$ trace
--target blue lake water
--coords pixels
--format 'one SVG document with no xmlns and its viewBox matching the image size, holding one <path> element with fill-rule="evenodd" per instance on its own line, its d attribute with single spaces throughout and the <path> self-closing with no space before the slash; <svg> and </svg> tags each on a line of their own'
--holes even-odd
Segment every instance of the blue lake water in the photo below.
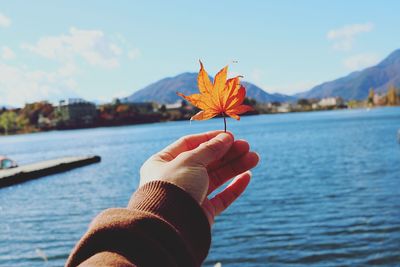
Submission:
<svg viewBox="0 0 400 267">
<path fill-rule="evenodd" d="M 360 266 L 369 265 L 400 266 L 400 145 L 397 139 L 397 132 L 400 128 L 400 108 L 383 108 L 370 110 L 351 110 L 243 117 L 241 122 L 228 121 L 228 127 L 237 137 L 248 140 L 254 150 L 260 154 L 261 162 L 253 172 L 253 179 L 244 195 L 222 215 L 217 218 L 213 231 L 213 244 L 204 266 L 212 266 L 219 261 L 224 266 Z M 52 132 L 4 137 L 0 137 L 0 154 L 5 154 L 23 164 L 69 155 L 99 154 L 102 158 L 101 163 L 5 188 L 0 189 L 0 266 L 62 266 L 73 246 L 85 231 L 92 218 L 104 208 L 125 206 L 131 194 L 137 187 L 139 178 L 138 171 L 142 163 L 152 154 L 183 135 L 223 128 L 221 118 L 208 121 L 192 123 L 185 121 L 124 127 Z M 40 258 L 44 254 L 49 258 L 47 262 Z"/>
</svg>

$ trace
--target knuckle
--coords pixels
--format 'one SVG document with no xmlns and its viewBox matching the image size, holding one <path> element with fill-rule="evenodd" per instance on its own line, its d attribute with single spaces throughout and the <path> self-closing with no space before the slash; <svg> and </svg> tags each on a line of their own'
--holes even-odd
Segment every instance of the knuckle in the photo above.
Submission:
<svg viewBox="0 0 400 267">
<path fill-rule="evenodd" d="M 174 159 L 174 157 L 170 152 L 166 151 L 162 151 L 158 153 L 158 158 L 159 158 L 164 161 L 170 161 Z"/>
<path fill-rule="evenodd" d="M 191 161 L 191 156 L 192 152 L 184 152 L 180 154 L 176 157 L 176 161 L 181 163 L 182 164 L 186 165 L 190 163 Z"/>
<path fill-rule="evenodd" d="M 222 141 L 218 139 L 215 139 L 211 142 L 209 142 L 203 143 L 203 148 L 207 150 L 211 153 L 214 154 L 218 154 L 223 146 L 224 145 Z"/>
<path fill-rule="evenodd" d="M 178 140 L 180 141 L 177 141 L 181 144 L 182 144 L 187 147 L 188 150 L 191 150 L 192 148 L 189 141 L 189 137 L 187 136 L 182 136 L 184 137 L 180 137 Z"/>
<path fill-rule="evenodd" d="M 186 136 L 182 136 L 184 137 L 180 137 L 177 142 L 178 143 L 186 143 Z"/>
</svg>

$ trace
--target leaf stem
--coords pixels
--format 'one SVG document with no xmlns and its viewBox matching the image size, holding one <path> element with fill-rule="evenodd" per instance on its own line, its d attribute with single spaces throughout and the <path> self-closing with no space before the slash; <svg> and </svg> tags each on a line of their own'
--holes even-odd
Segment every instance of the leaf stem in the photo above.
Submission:
<svg viewBox="0 0 400 267">
<path fill-rule="evenodd" d="M 224 113 L 222 113 L 222 114 L 224 121 L 224 132 L 226 132 L 226 118 Z"/>
</svg>

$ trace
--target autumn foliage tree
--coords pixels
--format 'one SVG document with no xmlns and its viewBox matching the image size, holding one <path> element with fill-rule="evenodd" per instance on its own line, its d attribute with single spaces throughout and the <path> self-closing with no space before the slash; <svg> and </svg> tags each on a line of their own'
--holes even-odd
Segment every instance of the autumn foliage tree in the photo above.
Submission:
<svg viewBox="0 0 400 267">
<path fill-rule="evenodd" d="M 39 116 L 48 117 L 46 118 L 51 118 L 54 112 L 54 106 L 49 103 L 45 101 L 41 101 L 43 102 L 38 102 L 30 104 L 26 104 L 19 114 L 28 120 L 30 125 L 35 125 L 35 127 L 38 123 Z"/>
<path fill-rule="evenodd" d="M 388 90 L 387 97 L 387 101 L 388 105 L 392 105 L 393 106 L 397 104 L 397 95 L 396 88 L 392 85 L 391 85 Z"/>
</svg>

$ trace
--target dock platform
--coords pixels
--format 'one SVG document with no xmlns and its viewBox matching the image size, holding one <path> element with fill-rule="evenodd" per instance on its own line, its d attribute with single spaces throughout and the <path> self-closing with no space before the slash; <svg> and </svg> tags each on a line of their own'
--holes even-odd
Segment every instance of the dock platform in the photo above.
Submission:
<svg viewBox="0 0 400 267">
<path fill-rule="evenodd" d="M 41 177 L 49 175 L 64 172 L 76 168 L 99 162 L 101 161 L 100 156 L 93 155 L 93 156 L 66 157 L 45 161 L 22 166 L 10 169 L 0 170 L 0 188 L 24 182 L 30 180 L 36 179 Z"/>
</svg>

